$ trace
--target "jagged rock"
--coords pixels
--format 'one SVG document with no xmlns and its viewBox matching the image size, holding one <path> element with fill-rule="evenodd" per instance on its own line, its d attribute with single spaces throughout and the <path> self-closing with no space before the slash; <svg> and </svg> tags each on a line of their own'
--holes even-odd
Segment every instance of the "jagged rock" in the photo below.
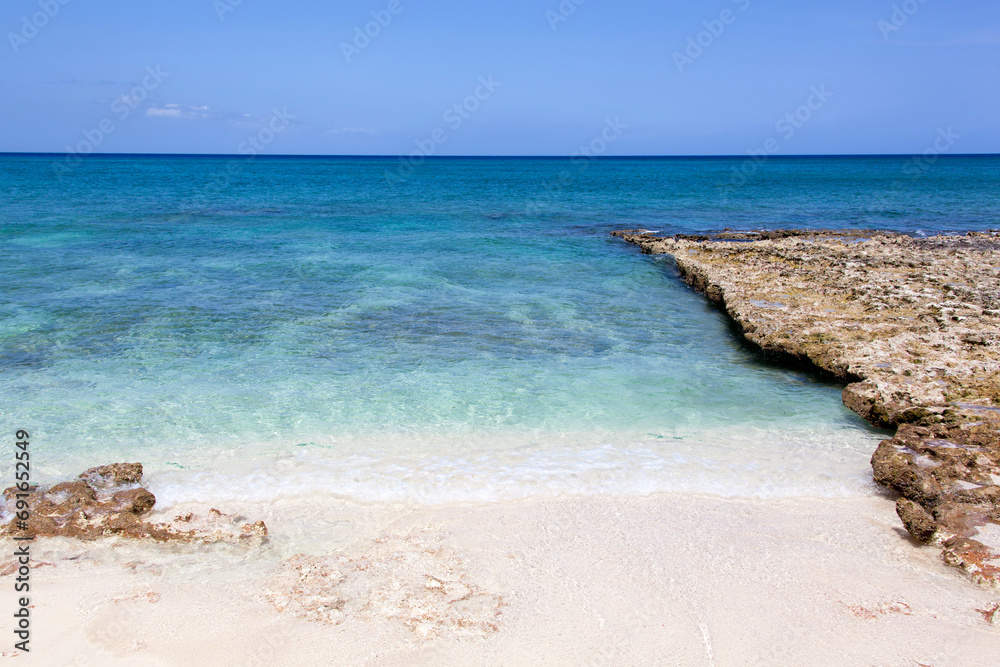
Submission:
<svg viewBox="0 0 1000 667">
<path fill-rule="evenodd" d="M 959 567 L 968 573 L 973 580 L 984 585 L 995 586 L 1000 577 L 1000 557 L 995 552 L 976 540 L 959 537 L 954 537 L 944 542 L 943 557 L 946 563 Z"/>
<path fill-rule="evenodd" d="M 242 534 L 248 536 L 267 537 L 268 533 L 268 529 L 263 521 L 259 520 L 253 523 L 248 523 L 241 526 L 241 530 Z"/>
<path fill-rule="evenodd" d="M 875 481 L 894 490 L 898 493 L 919 503 L 934 506 L 943 493 L 936 479 L 931 475 L 930 470 L 915 463 L 917 455 L 891 440 L 884 440 L 878 447 L 871 460 Z"/>
<path fill-rule="evenodd" d="M 263 520 L 247 524 L 244 517 L 229 515 L 214 509 L 205 518 L 190 514 L 167 523 L 154 523 L 143 519 L 154 507 L 156 500 L 152 492 L 137 486 L 142 480 L 142 466 L 138 463 L 124 463 L 92 468 L 81 474 L 77 480 L 58 483 L 49 488 L 33 485 L 23 492 L 16 487 L 4 489 L 5 505 L 0 509 L 6 522 L 0 529 L 0 534 L 22 537 L 45 537 L 60 536 L 88 540 L 111 536 L 130 538 L 147 538 L 159 541 L 214 543 L 219 542 L 246 545 L 259 544 L 266 541 L 268 532 Z M 16 518 L 18 495 L 27 495 L 22 499 L 27 505 L 28 518 L 25 522 Z"/>
<path fill-rule="evenodd" d="M 59 512 L 65 512 L 75 508 L 91 506 L 97 503 L 96 492 L 87 483 L 80 481 L 58 483 L 50 488 L 47 495 L 50 503 L 62 499 L 61 502 L 56 502 L 55 506 Z"/>
<path fill-rule="evenodd" d="M 101 488 L 131 484 L 138 484 L 141 480 L 144 471 L 141 463 L 118 463 L 91 468 L 79 475 L 80 478 L 86 480 L 91 486 Z"/>
<path fill-rule="evenodd" d="M 985 503 L 965 503 L 948 501 L 933 507 L 933 514 L 935 519 L 948 535 L 971 538 L 978 534 L 980 527 L 984 526 L 996 519 L 996 510 Z"/>
<path fill-rule="evenodd" d="M 875 383 L 869 379 L 864 381 L 851 383 L 844 390 L 842 396 L 843 403 L 850 409 L 875 426 L 885 428 L 894 426 L 898 423 L 897 416 L 890 408 L 890 402 Z"/>
<path fill-rule="evenodd" d="M 151 510 L 155 504 L 155 495 L 144 489 L 140 488 L 117 492 L 112 496 L 112 500 L 115 504 L 117 512 L 125 512 L 139 516 L 145 514 Z"/>
<path fill-rule="evenodd" d="M 1000 231 L 976 232 L 960 236 L 918 238 L 887 232 L 847 230 L 783 230 L 660 238 L 645 232 L 613 232 L 648 254 L 672 254 L 683 279 L 726 311 L 751 345 L 766 353 L 805 363 L 848 384 L 843 393 L 844 404 L 877 427 L 899 427 L 894 437 L 881 443 L 872 458 L 874 479 L 904 496 L 896 507 L 901 519 L 916 539 L 943 544 L 945 560 L 966 570 L 979 582 L 1000 586 L 1000 402 Z"/>
<path fill-rule="evenodd" d="M 934 517 L 919 504 L 906 498 L 899 498 L 895 507 L 898 515 L 907 529 L 914 538 L 921 542 L 929 542 L 933 537 L 937 527 Z"/>
</svg>

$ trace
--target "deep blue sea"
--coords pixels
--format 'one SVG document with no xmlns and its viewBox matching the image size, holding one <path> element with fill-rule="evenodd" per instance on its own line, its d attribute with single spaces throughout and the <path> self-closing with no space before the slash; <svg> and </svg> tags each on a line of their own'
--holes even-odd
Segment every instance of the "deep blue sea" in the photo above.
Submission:
<svg viewBox="0 0 1000 667">
<path fill-rule="evenodd" d="M 623 227 L 670 232 L 794 227 L 885 228 L 923 235 L 1000 227 L 1000 157 L 948 157 L 929 163 L 901 157 L 773 158 L 760 166 L 741 159 L 433 159 L 408 167 L 395 158 L 264 158 L 101 156 L 68 165 L 63 156 L 0 156 L 0 434 L 30 431 L 35 479 L 53 480 L 104 462 L 140 460 L 161 503 L 223 499 L 259 500 L 321 492 L 361 501 L 439 502 L 588 493 L 629 495 L 665 491 L 756 497 L 870 493 L 868 458 L 883 433 L 872 430 L 840 404 L 840 386 L 761 359 L 742 345 L 720 313 L 680 282 L 668 258 L 644 256 L 608 233 Z M 12 479 L 12 454 L 0 462 L 0 472 Z"/>
</svg>

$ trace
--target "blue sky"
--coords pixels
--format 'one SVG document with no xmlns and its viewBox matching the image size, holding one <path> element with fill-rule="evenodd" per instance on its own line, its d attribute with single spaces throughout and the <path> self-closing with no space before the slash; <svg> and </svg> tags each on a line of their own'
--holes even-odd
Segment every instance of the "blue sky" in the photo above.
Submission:
<svg viewBox="0 0 1000 667">
<path fill-rule="evenodd" d="M 0 9 L 0 119 L 0 151 L 54 151 L 319 154 L 406 154 L 414 150 L 453 155 L 567 155 L 594 144 L 606 155 L 744 154 L 755 149 L 781 154 L 924 152 L 944 131 L 951 139 L 947 150 L 958 153 L 1000 152 L 1000 4 L 994 0 L 698 0 L 508 0 L 486 3 L 452 0 L 366 0 L 351 2 L 236 0 L 7 0 Z"/>
</svg>

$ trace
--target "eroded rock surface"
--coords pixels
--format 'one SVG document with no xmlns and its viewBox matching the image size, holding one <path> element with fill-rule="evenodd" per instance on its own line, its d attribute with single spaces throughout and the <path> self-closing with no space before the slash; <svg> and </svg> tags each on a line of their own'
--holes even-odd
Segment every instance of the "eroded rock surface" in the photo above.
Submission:
<svg viewBox="0 0 1000 667">
<path fill-rule="evenodd" d="M 176 517 L 170 522 L 151 522 L 145 518 L 154 507 L 156 500 L 153 494 L 140 486 L 143 472 L 141 463 L 118 463 L 89 469 L 72 481 L 58 483 L 47 488 L 33 485 L 26 490 L 10 487 L 4 490 L 4 505 L 0 514 L 4 522 L 0 534 L 17 537 L 47 537 L 60 536 L 91 540 L 103 537 L 149 538 L 163 542 L 223 542 L 252 545 L 267 539 L 267 529 L 263 522 L 247 523 L 243 517 L 228 515 L 213 509 L 204 517 L 191 514 Z M 18 512 L 27 512 L 26 520 L 19 517 Z"/>
<path fill-rule="evenodd" d="M 365 544 L 362 552 L 355 556 L 345 554 L 316 556 L 296 555 L 283 562 L 281 573 L 274 578 L 265 596 L 279 611 L 286 611 L 304 619 L 338 625 L 350 619 L 382 619 L 401 623 L 422 638 L 439 637 L 482 636 L 496 631 L 504 602 L 500 594 L 486 589 L 472 581 L 464 557 L 453 549 L 442 544 L 440 535 L 424 531 L 403 536 L 387 535 Z"/>
<path fill-rule="evenodd" d="M 902 494 L 896 510 L 909 532 L 918 540 L 941 545 L 946 562 L 961 567 L 981 583 L 1000 587 L 1000 233 L 976 232 L 961 236 L 919 238 L 879 231 L 782 230 L 663 238 L 645 232 L 627 231 L 613 233 L 650 254 L 671 254 L 684 280 L 727 311 L 750 343 L 768 353 L 805 362 L 849 383 L 843 394 L 844 404 L 878 427 L 899 427 L 895 437 L 882 442 L 871 460 L 876 481 Z"/>
</svg>

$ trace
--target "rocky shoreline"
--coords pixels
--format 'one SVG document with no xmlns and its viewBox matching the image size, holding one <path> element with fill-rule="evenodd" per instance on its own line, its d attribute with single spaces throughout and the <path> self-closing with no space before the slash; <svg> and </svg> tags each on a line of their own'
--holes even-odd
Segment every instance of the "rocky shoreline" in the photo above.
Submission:
<svg viewBox="0 0 1000 667">
<path fill-rule="evenodd" d="M 749 344 L 768 354 L 801 362 L 847 383 L 843 403 L 874 425 L 897 429 L 894 437 L 882 441 L 871 459 L 875 481 L 899 494 L 895 509 L 913 539 L 941 547 L 945 562 L 962 568 L 978 583 L 1000 588 L 1000 232 L 970 233 L 964 236 L 918 238 L 882 231 L 780 230 L 776 231 L 660 237 L 645 231 L 619 231 L 612 234 L 640 247 L 643 253 L 672 255 L 684 280 L 726 311 Z M 268 539 L 265 524 L 211 510 L 207 516 L 183 515 L 162 523 L 147 520 L 157 499 L 143 487 L 141 463 L 120 463 L 89 469 L 76 479 L 49 487 L 7 488 L 0 506 L 0 534 L 11 537 L 62 536 L 88 540 L 104 537 L 148 538 L 163 542 L 226 543 L 257 547 Z M 28 511 L 28 522 L 13 521 L 21 502 Z"/>
<path fill-rule="evenodd" d="M 727 312 L 749 343 L 765 353 L 805 363 L 848 384 L 843 393 L 844 404 L 874 425 L 897 429 L 895 436 L 882 442 L 871 459 L 875 481 L 900 494 L 896 508 L 902 522 L 917 541 L 940 545 L 945 562 L 963 569 L 980 584 L 1000 587 L 1000 232 L 922 238 L 875 230 L 797 230 L 662 237 L 638 229 L 612 232 L 647 253 L 672 255 L 683 279 Z"/>
<path fill-rule="evenodd" d="M 248 522 L 244 517 L 226 514 L 212 508 L 206 516 L 198 516 L 191 513 L 177 516 L 166 522 L 152 522 L 146 518 L 156 503 L 156 497 L 142 486 L 143 468 L 140 463 L 117 463 L 90 468 L 75 479 L 50 486 L 26 485 L 9 487 L 3 491 L 4 502 L 0 509 L 0 535 L 24 539 L 39 537 L 69 537 L 88 541 L 104 537 L 149 538 L 159 542 L 186 543 L 227 543 L 248 546 L 257 546 L 266 541 L 268 530 L 263 521 Z"/>
</svg>

